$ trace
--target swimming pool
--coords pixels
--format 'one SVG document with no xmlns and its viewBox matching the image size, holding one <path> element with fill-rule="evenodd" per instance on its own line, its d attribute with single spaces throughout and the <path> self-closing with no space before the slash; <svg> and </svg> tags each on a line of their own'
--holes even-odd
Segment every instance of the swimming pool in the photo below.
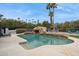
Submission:
<svg viewBox="0 0 79 59">
<path fill-rule="evenodd" d="M 27 43 L 26 44 L 28 48 L 34 48 L 45 45 L 60 45 L 69 44 L 73 42 L 73 40 L 68 39 L 64 37 L 52 35 L 42 34 L 25 34 L 23 35 L 18 35 L 22 38 L 25 39 Z"/>
</svg>

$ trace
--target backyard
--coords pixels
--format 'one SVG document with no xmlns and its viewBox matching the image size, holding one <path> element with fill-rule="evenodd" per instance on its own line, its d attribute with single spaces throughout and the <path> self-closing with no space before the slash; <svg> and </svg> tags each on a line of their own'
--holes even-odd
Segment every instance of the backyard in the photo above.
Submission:
<svg viewBox="0 0 79 59">
<path fill-rule="evenodd" d="M 79 6 L 79 4 L 75 4 L 75 6 L 76 8 L 70 7 L 74 5 L 74 4 L 69 3 L 71 4 L 63 3 L 65 4 L 59 3 L 61 4 L 53 3 L 40 3 L 34 4 L 36 3 L 30 4 L 32 3 L 27 4 L 23 4 L 19 3 L 20 4 L 15 4 L 11 3 L 13 4 L 0 4 L 0 35 L 0 56 L 79 56 L 79 18 L 78 13 L 79 9 L 75 9 L 78 8 Z M 36 8 L 39 6 L 41 8 Z M 17 7 L 12 7 L 12 6 L 16 6 Z M 7 12 L 4 11 L 6 10 Z M 73 12 L 74 14 L 71 13 Z M 65 20 L 66 19 L 68 20 Z"/>
</svg>

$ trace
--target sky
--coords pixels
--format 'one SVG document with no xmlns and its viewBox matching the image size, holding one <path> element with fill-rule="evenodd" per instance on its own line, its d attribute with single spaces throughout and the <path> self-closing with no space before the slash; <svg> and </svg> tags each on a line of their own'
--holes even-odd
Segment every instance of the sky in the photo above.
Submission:
<svg viewBox="0 0 79 59">
<path fill-rule="evenodd" d="M 39 22 L 45 21 L 45 20 L 50 22 L 50 19 L 48 15 L 48 10 L 46 9 L 47 3 L 0 3 L 0 14 L 3 14 L 4 16 L 4 18 L 10 18 L 17 19 L 19 17 L 21 20 L 26 21 L 27 18 L 27 22 L 31 21 L 33 18 L 35 21 L 39 20 Z M 77 3 L 58 3 L 57 6 L 57 8 L 55 8 L 55 12 L 54 21 L 55 23 L 59 23 L 67 21 L 73 21 L 79 19 L 79 4 Z"/>
</svg>

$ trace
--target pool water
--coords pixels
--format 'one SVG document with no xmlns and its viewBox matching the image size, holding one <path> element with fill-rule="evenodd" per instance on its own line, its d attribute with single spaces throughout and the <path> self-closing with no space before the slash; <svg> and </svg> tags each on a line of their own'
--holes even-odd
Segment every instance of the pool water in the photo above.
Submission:
<svg viewBox="0 0 79 59">
<path fill-rule="evenodd" d="M 30 48 L 34 48 L 45 45 L 61 45 L 68 44 L 73 42 L 74 41 L 63 37 L 50 35 L 42 34 L 25 34 L 23 35 L 18 35 L 23 38 L 27 41 L 26 45 Z"/>
</svg>

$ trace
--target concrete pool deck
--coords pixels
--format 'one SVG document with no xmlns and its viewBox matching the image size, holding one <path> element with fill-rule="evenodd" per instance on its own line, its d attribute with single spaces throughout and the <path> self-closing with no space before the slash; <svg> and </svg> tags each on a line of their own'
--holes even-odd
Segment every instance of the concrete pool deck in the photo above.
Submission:
<svg viewBox="0 0 79 59">
<path fill-rule="evenodd" d="M 72 37 L 68 37 L 73 40 L 74 40 L 74 43 L 63 45 L 47 45 L 43 46 L 33 49 L 28 50 L 23 48 L 19 43 L 21 42 L 25 42 L 25 40 L 19 37 L 15 34 L 10 35 L 12 36 L 1 37 L 0 40 L 0 56 L 79 56 L 79 39 L 74 38 Z"/>
</svg>

